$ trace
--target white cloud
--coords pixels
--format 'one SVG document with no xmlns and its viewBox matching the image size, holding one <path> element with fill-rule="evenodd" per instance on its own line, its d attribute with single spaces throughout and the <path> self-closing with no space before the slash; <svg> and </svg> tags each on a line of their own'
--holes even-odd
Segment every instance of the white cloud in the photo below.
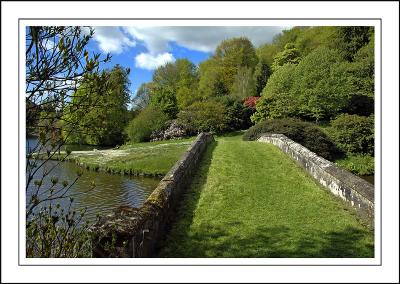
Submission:
<svg viewBox="0 0 400 284">
<path fill-rule="evenodd" d="M 169 45 L 170 42 L 174 42 L 178 45 L 194 50 L 206 52 L 212 52 L 222 40 L 242 36 L 249 38 L 255 46 L 259 46 L 260 44 L 272 41 L 273 37 L 284 29 L 284 27 L 254 26 L 172 26 L 150 27 L 134 27 L 124 27 L 123 30 L 139 41 L 142 41 L 151 54 L 157 54 L 168 51 L 170 50 Z"/>
<path fill-rule="evenodd" d="M 101 27 L 94 27 L 95 31 L 93 38 L 99 43 L 99 47 L 103 52 L 107 52 L 119 54 L 129 47 L 135 47 L 136 43 L 129 34 L 125 33 L 124 30 L 119 27 L 105 26 Z"/>
<path fill-rule="evenodd" d="M 52 39 L 46 39 L 42 41 L 42 43 L 43 47 L 47 50 L 51 50 L 53 49 L 55 45 Z"/>
<path fill-rule="evenodd" d="M 166 52 L 165 53 L 161 53 L 156 55 L 154 55 L 150 53 L 142 53 L 138 54 L 135 58 L 135 67 L 151 70 L 155 69 L 162 65 L 169 62 L 174 62 L 175 60 L 174 56 L 170 53 Z"/>
<path fill-rule="evenodd" d="M 102 51 L 114 53 L 120 53 L 127 49 L 136 45 L 136 43 L 140 43 L 146 47 L 147 51 L 139 54 L 135 58 L 136 67 L 152 70 L 167 62 L 176 60 L 171 53 L 171 43 L 187 48 L 191 50 L 206 52 L 213 52 L 219 43 L 223 40 L 235 37 L 248 37 L 256 47 L 264 43 L 271 42 L 274 36 L 282 31 L 286 27 L 256 26 L 167 26 L 117 27 L 109 26 L 107 27 L 95 27 L 94 39 L 99 43 L 99 46 Z"/>
</svg>

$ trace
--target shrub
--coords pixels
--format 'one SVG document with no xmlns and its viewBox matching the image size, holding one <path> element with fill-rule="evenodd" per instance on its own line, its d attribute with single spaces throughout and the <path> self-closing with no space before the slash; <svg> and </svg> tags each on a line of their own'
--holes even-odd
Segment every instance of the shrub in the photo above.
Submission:
<svg viewBox="0 0 400 284">
<path fill-rule="evenodd" d="M 153 131 L 150 137 L 151 142 L 152 141 L 157 141 L 162 140 L 177 139 L 182 138 L 186 136 L 187 130 L 185 126 L 180 124 L 175 120 L 171 120 L 173 121 L 168 121 L 163 128 L 159 130 Z"/>
<path fill-rule="evenodd" d="M 225 130 L 232 131 L 246 129 L 253 125 L 251 122 L 250 117 L 254 112 L 254 109 L 247 107 L 243 104 L 239 102 L 230 99 L 223 102 L 226 108 L 225 116 L 227 129 Z"/>
<path fill-rule="evenodd" d="M 374 155 L 374 114 L 368 117 L 356 115 L 342 114 L 337 117 L 336 119 L 331 122 L 331 135 L 334 140 L 339 148 L 349 153 L 364 153 Z"/>
<path fill-rule="evenodd" d="M 278 118 L 294 116 L 296 112 L 297 106 L 298 96 L 294 96 L 290 93 L 293 83 L 293 76 L 296 66 L 293 64 L 285 64 L 272 74 L 263 90 L 261 99 L 256 102 L 256 112 L 252 115 L 251 120 L 254 122 L 259 122 L 269 118 Z"/>
<path fill-rule="evenodd" d="M 193 133 L 192 134 L 204 131 L 214 131 L 220 133 L 226 131 L 228 128 L 226 115 L 227 111 L 226 107 L 223 103 L 215 101 L 200 101 L 194 103 L 186 109 L 180 112 L 179 112 L 177 121 L 188 129 L 189 133 Z"/>
<path fill-rule="evenodd" d="M 243 136 L 243 140 L 257 140 L 262 134 L 267 133 L 283 134 L 294 141 L 300 144 L 319 155 L 329 160 L 332 160 L 340 155 L 341 153 L 337 148 L 328 135 L 327 135 L 314 124 L 294 119 L 287 118 L 281 119 L 266 120 L 257 124 L 246 131 L 246 132 Z"/>
<path fill-rule="evenodd" d="M 157 108 L 151 106 L 144 109 L 132 120 L 130 122 L 126 129 L 127 134 L 129 138 L 132 142 L 142 142 L 149 141 L 153 131 L 160 130 L 164 126 L 166 121 L 168 120 L 168 116 L 164 112 Z"/>
<path fill-rule="evenodd" d="M 251 97 L 247 97 L 244 101 L 243 105 L 249 108 L 254 109 L 256 108 L 256 105 L 257 101 L 262 97 L 254 96 L 249 96 Z"/>
<path fill-rule="evenodd" d="M 317 121 L 334 118 L 348 104 L 349 98 L 349 94 L 352 90 L 349 80 L 349 73 L 348 75 L 349 64 L 345 62 L 338 51 L 325 48 L 318 48 L 305 57 L 296 67 L 293 77 L 293 83 L 291 91 L 292 95 L 297 97 L 299 102 L 298 109 L 298 114 L 305 119 Z"/>
<path fill-rule="evenodd" d="M 357 175 L 373 175 L 374 173 L 374 159 L 375 158 L 370 155 L 366 154 L 349 154 L 351 155 L 346 155 L 346 157 L 336 160 L 335 161 L 336 164 L 341 167 Z"/>
</svg>

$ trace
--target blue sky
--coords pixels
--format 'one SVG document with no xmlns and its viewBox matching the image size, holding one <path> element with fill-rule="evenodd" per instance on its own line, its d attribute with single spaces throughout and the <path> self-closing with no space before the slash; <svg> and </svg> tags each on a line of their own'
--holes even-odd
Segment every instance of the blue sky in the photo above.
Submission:
<svg viewBox="0 0 400 284">
<path fill-rule="evenodd" d="M 131 71 L 129 77 L 131 84 L 130 89 L 133 97 L 138 88 L 142 83 L 151 81 L 154 70 L 167 62 L 172 62 L 180 58 L 187 58 L 196 65 L 208 58 L 214 52 L 215 48 L 222 40 L 234 37 L 243 36 L 249 38 L 256 47 L 264 43 L 271 42 L 274 36 L 282 31 L 283 27 L 270 27 L 266 26 L 248 27 L 232 26 L 228 27 L 218 26 L 195 26 L 191 27 L 187 26 L 180 26 L 170 27 L 166 26 L 158 27 L 151 26 L 139 27 L 125 27 L 109 26 L 107 27 L 94 27 L 95 31 L 94 37 L 90 42 L 88 46 L 88 50 L 98 53 L 105 54 L 109 52 L 112 56 L 111 62 L 103 65 L 104 68 L 111 68 L 115 65 L 118 64 L 124 67 L 129 67 Z"/>
</svg>

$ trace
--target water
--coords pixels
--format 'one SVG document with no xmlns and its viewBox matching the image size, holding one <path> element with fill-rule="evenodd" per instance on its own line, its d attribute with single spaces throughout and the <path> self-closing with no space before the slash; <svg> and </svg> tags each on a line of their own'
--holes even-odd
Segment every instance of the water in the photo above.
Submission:
<svg viewBox="0 0 400 284">
<path fill-rule="evenodd" d="M 365 180 L 369 182 L 374 185 L 374 175 L 366 175 L 362 176 L 358 176 Z"/>
<path fill-rule="evenodd" d="M 47 161 L 45 165 L 35 174 L 34 179 L 41 179 L 44 171 L 48 171 L 55 166 L 56 166 L 44 180 L 39 193 L 51 187 L 51 178 L 54 176 L 58 177 L 59 182 L 56 186 L 56 190 L 63 188 L 61 183 L 65 180 L 70 184 L 76 179 L 78 169 L 83 170 L 83 174 L 69 190 L 68 193 L 74 196 L 74 210 L 79 211 L 87 206 L 87 212 L 84 219 L 92 223 L 96 220 L 96 215 L 110 213 L 119 206 L 125 206 L 140 207 L 156 187 L 160 180 L 156 178 L 138 177 L 134 177 L 118 175 L 113 175 L 101 172 L 95 172 L 83 169 L 72 162 Z M 37 187 L 33 181 L 29 185 L 26 196 L 27 203 L 36 191 Z M 67 210 L 70 202 L 66 199 L 62 199 L 53 201 L 53 205 L 59 202 L 62 209 Z M 92 182 L 96 184 L 92 190 Z"/>
<path fill-rule="evenodd" d="M 66 147 L 72 151 L 84 151 L 96 149 L 108 149 L 113 147 L 104 146 L 84 145 L 67 145 L 67 144 L 61 146 L 60 151 L 65 151 Z M 41 152 L 45 151 L 45 147 L 44 149 L 43 146 L 41 150 L 40 145 L 37 137 L 27 137 L 26 140 L 26 148 L 28 152 L 32 152 L 41 151 Z M 51 146 L 46 147 L 52 151 Z"/>
</svg>

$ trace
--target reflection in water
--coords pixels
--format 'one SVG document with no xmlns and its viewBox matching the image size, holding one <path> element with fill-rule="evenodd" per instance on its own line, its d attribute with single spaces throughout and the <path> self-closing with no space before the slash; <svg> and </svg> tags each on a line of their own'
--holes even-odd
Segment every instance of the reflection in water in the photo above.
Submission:
<svg viewBox="0 0 400 284">
<path fill-rule="evenodd" d="M 85 219 L 91 222 L 95 221 L 97 214 L 107 214 L 119 206 L 124 205 L 135 207 L 140 207 L 155 188 L 159 182 L 159 179 L 142 177 L 131 177 L 119 175 L 113 175 L 105 173 L 83 170 L 83 174 L 70 189 L 69 194 L 74 196 L 74 210 L 79 211 L 87 206 L 87 211 Z M 55 176 L 59 181 L 55 189 L 62 189 L 62 181 L 66 180 L 71 184 L 77 176 L 77 171 L 81 168 L 71 162 L 48 161 L 36 174 L 34 179 L 41 179 L 44 171 L 48 171 L 53 167 L 58 164 L 44 180 L 39 193 L 47 189 L 51 186 L 51 178 Z M 37 188 L 32 181 L 27 192 L 27 202 L 35 192 Z M 61 207 L 66 210 L 69 203 L 68 199 L 54 201 L 53 205 L 60 203 Z M 95 188 L 91 190 L 93 180 L 95 183 Z"/>
<path fill-rule="evenodd" d="M 362 176 L 358 176 L 365 180 L 369 182 L 374 185 L 374 175 L 366 175 Z"/>
<path fill-rule="evenodd" d="M 61 146 L 60 151 L 65 151 L 67 147 L 70 151 L 84 151 L 96 149 L 109 149 L 113 147 L 106 146 L 102 146 L 84 145 L 68 145 L 66 144 Z M 28 153 L 40 151 L 41 152 L 43 152 L 47 149 L 43 147 L 40 147 L 39 141 L 37 137 L 26 137 L 26 149 Z M 49 150 L 54 150 L 51 146 L 47 146 Z"/>
</svg>

